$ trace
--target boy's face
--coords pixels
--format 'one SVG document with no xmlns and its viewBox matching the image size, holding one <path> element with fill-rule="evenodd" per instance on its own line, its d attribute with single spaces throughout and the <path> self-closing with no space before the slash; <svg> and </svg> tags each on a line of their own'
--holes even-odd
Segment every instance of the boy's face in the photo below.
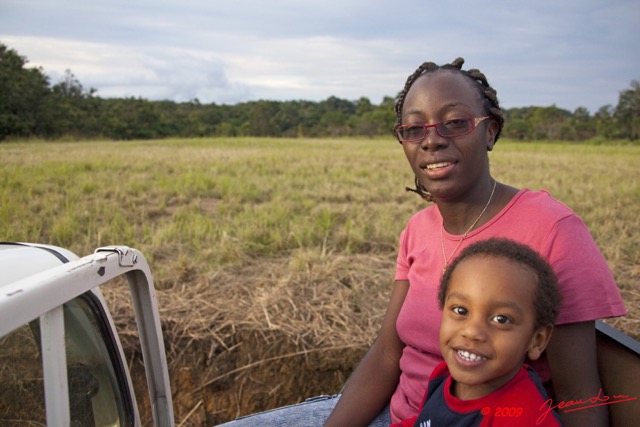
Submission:
<svg viewBox="0 0 640 427">
<path fill-rule="evenodd" d="M 537 285 L 536 276 L 528 267 L 502 257 L 479 255 L 467 259 L 459 263 L 452 275 L 445 299 L 440 334 L 440 349 L 455 381 L 453 392 L 456 397 L 467 400 L 482 397 L 496 390 L 508 382 L 518 371 L 527 355 L 533 360 L 539 357 L 547 343 L 552 330 L 551 326 L 535 330 L 535 312 L 533 300 Z"/>
</svg>

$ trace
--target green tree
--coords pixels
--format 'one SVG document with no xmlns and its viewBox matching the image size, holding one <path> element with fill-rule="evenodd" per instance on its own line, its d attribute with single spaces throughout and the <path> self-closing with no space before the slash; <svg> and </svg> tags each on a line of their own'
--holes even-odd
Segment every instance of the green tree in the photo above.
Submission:
<svg viewBox="0 0 640 427">
<path fill-rule="evenodd" d="M 390 97 L 385 97 L 379 106 L 364 103 L 363 100 L 369 101 L 367 98 L 361 98 L 356 107 L 357 115 L 351 117 L 349 123 L 355 135 L 362 135 L 371 137 L 376 136 L 391 136 L 393 127 L 395 122 L 395 115 L 393 107 L 394 103 L 394 99 Z"/>
<path fill-rule="evenodd" d="M 163 137 L 169 135 L 163 135 L 160 131 L 161 116 L 158 110 L 157 104 L 150 101 L 139 98 L 128 98 L 124 99 L 113 99 L 103 100 L 104 106 L 102 110 L 101 123 L 103 124 L 102 135 L 115 139 L 122 139 L 126 140 L 135 139 L 147 139 Z"/>
<path fill-rule="evenodd" d="M 347 122 L 347 118 L 343 111 L 326 111 L 322 116 L 319 125 L 323 130 L 322 134 L 325 135 L 328 133 L 331 137 L 336 137 L 347 134 L 346 124 Z"/>
<path fill-rule="evenodd" d="M 356 110 L 355 103 L 332 96 L 317 104 L 317 108 L 320 119 L 317 124 L 319 135 L 326 136 L 336 137 L 350 134 L 347 124 L 350 117 L 354 115 Z"/>
<path fill-rule="evenodd" d="M 634 79 L 631 83 L 631 88 L 620 92 L 618 105 L 616 109 L 615 116 L 619 128 L 622 132 L 622 136 L 636 141 L 640 136 L 640 82 Z"/>
<path fill-rule="evenodd" d="M 601 107 L 594 115 L 593 120 L 597 135 L 601 136 L 605 138 L 612 138 L 616 137 L 617 132 L 614 114 L 615 114 L 615 109 L 610 105 L 606 105 Z"/>
<path fill-rule="evenodd" d="M 566 124 L 571 114 L 569 111 L 561 109 L 553 105 L 549 107 L 539 107 L 535 109 L 531 118 L 535 132 L 534 138 L 539 139 L 544 139 L 551 140 L 562 139 L 566 132 Z"/>
<path fill-rule="evenodd" d="M 582 141 L 594 137 L 596 133 L 595 124 L 587 108 L 583 107 L 578 107 L 573 113 L 570 120 L 570 139 Z"/>
<path fill-rule="evenodd" d="M 532 118 L 534 111 L 536 111 L 537 107 L 522 107 L 520 108 L 512 108 L 504 111 L 505 119 L 505 127 L 503 131 L 503 136 L 506 138 L 510 138 L 522 140 L 531 139 L 535 139 L 534 122 Z"/>
<path fill-rule="evenodd" d="M 301 137 L 304 135 L 305 131 L 302 103 L 299 101 L 290 101 L 279 103 L 277 112 L 270 119 L 273 127 L 278 136 L 293 137 Z"/>
<path fill-rule="evenodd" d="M 355 104 L 355 113 L 356 115 L 361 116 L 374 110 L 374 106 L 373 105 L 367 97 L 361 97 Z"/>
<path fill-rule="evenodd" d="M 56 137 L 70 135 L 78 137 L 96 136 L 99 132 L 97 127 L 98 113 L 98 105 L 93 98 L 95 89 L 86 90 L 70 70 L 66 70 L 64 77 L 60 82 L 51 87 L 51 93 L 47 100 L 45 109 L 46 117 L 43 124 L 45 128 L 44 132 L 46 137 Z"/>
<path fill-rule="evenodd" d="M 279 110 L 279 103 L 275 101 L 269 101 L 262 100 L 255 102 L 248 103 L 249 113 L 249 131 L 251 135 L 258 136 L 277 136 L 277 131 L 273 119 Z"/>
<path fill-rule="evenodd" d="M 44 103 L 49 94 L 48 85 L 48 78 L 41 68 L 26 68 L 27 59 L 5 45 L 0 43 L 0 141 L 11 136 L 33 136 L 39 134 L 39 127 L 41 123 Z"/>
</svg>

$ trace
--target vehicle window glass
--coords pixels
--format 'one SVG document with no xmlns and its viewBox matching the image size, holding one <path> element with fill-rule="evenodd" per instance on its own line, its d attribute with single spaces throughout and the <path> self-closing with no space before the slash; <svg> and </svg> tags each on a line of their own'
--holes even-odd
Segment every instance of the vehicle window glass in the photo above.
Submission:
<svg viewBox="0 0 640 427">
<path fill-rule="evenodd" d="M 0 426 L 46 426 L 46 414 L 44 400 L 44 392 L 42 362 L 40 351 L 38 320 L 25 325 L 0 339 Z"/>
<path fill-rule="evenodd" d="M 72 424 L 84 426 L 120 426 L 129 424 L 130 412 L 126 409 L 129 399 L 124 388 L 120 386 L 124 382 L 117 366 L 117 361 L 112 360 L 111 354 L 117 354 L 105 327 L 101 323 L 101 317 L 96 315 L 100 310 L 98 305 L 91 299 L 91 294 L 88 293 L 65 304 L 64 310 L 66 348 L 69 383 L 70 407 Z"/>
<path fill-rule="evenodd" d="M 112 328 L 99 300 L 93 293 L 87 292 L 63 305 L 65 342 L 71 426 L 107 426 L 112 427 L 133 425 L 135 416 L 133 399 L 125 371 L 127 368 L 119 356 L 119 350 L 112 334 Z M 41 338 L 40 319 L 31 322 L 0 338 L 0 426 L 46 426 L 45 388 L 41 348 Z"/>
</svg>

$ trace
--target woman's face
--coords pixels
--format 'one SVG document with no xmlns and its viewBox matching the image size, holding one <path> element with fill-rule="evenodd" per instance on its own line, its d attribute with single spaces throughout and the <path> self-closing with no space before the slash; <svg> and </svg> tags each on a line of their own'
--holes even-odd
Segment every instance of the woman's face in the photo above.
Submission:
<svg viewBox="0 0 640 427">
<path fill-rule="evenodd" d="M 441 137 L 434 128 L 429 128 L 424 139 L 416 143 L 403 142 L 404 152 L 417 178 L 436 200 L 456 201 L 475 193 L 476 186 L 489 184 L 489 168 L 487 151 L 493 148 L 497 128 L 497 124 L 489 119 L 484 119 L 471 133 L 456 137 Z M 432 124 L 456 118 L 482 117 L 487 115 L 478 92 L 472 81 L 458 72 L 446 70 L 440 70 L 420 77 L 413 84 L 406 97 L 402 112 L 402 124 Z"/>
</svg>

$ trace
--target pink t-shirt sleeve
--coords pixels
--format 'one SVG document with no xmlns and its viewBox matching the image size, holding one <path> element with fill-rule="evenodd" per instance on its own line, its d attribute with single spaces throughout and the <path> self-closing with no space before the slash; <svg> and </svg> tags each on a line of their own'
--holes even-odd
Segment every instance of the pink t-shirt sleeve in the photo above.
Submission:
<svg viewBox="0 0 640 427">
<path fill-rule="evenodd" d="M 581 219 L 575 215 L 571 215 L 559 221 L 550 233 L 546 256 L 557 276 L 563 299 L 556 324 L 558 325 L 598 319 L 615 316 L 624 315 L 626 311 L 616 284 L 605 260 Z"/>
<path fill-rule="evenodd" d="M 408 251 L 406 236 L 407 236 L 407 231 L 406 227 L 400 235 L 399 244 L 399 253 L 397 259 L 396 265 L 395 280 L 408 280 L 408 275 L 410 266 L 409 264 L 407 255 Z"/>
</svg>

